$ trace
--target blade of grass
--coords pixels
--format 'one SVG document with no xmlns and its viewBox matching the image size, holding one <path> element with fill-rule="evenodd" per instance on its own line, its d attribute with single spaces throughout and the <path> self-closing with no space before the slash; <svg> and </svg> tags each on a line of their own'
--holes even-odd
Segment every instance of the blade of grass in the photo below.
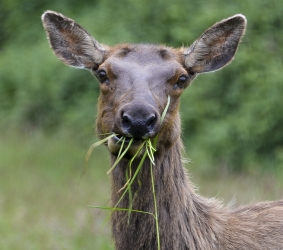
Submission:
<svg viewBox="0 0 283 250">
<path fill-rule="evenodd" d="M 150 166 L 151 179 L 152 185 L 152 190 L 154 202 L 155 214 L 156 228 L 157 240 L 158 250 L 160 250 L 160 240 L 159 227 L 158 212 L 156 199 L 155 190 L 155 186 L 153 172 L 153 168 L 151 163 Z"/>
<path fill-rule="evenodd" d="M 129 177 L 127 182 L 129 197 L 129 203 L 128 220 L 128 224 L 129 222 L 131 213 L 133 205 L 133 198 L 132 194 L 130 181 L 131 179 L 131 172 L 132 164 L 135 159 L 142 149 L 146 143 L 146 141 L 144 141 L 139 148 L 135 154 L 130 161 L 128 166 L 130 177 Z M 142 163 L 140 164 L 143 164 L 144 160 L 141 160 Z M 146 154 L 146 152 L 143 153 Z"/>
<path fill-rule="evenodd" d="M 92 144 L 89 149 L 86 155 L 85 160 L 85 161 L 89 161 L 88 160 L 92 152 L 95 147 L 99 146 L 105 142 L 109 140 L 107 139 L 109 139 L 115 136 L 115 134 L 110 134 L 112 135 L 108 136 L 105 138 L 97 142 Z"/>
<path fill-rule="evenodd" d="M 168 96 L 168 98 L 166 106 L 162 114 L 161 119 L 161 125 L 163 121 L 165 117 L 165 116 L 167 113 L 169 107 L 170 101 L 170 96 Z"/>
<path fill-rule="evenodd" d="M 121 196 L 118 201 L 112 209 L 114 211 L 115 211 L 115 210 L 121 201 L 124 197 L 127 192 L 131 186 L 136 177 L 140 170 L 144 162 L 145 158 L 147 154 L 145 152 L 134 174 L 132 178 L 129 182 L 127 182 L 128 184 L 126 188 Z M 128 208 L 127 210 L 123 210 L 126 211 L 130 211 L 132 210 Z M 110 215 L 107 220 L 109 220 L 111 216 L 111 213 Z M 121 190 L 120 188 L 119 192 Z M 111 210 L 111 209 L 107 209 L 110 210 Z"/>
<path fill-rule="evenodd" d="M 121 140 L 122 142 L 122 143 L 120 147 L 118 155 L 116 159 L 116 160 L 113 165 L 115 165 L 117 161 L 118 164 L 117 160 L 120 158 L 124 145 L 124 143 L 126 139 L 124 136 L 122 137 L 118 140 L 117 145 Z M 108 175 L 108 172 L 107 173 Z"/>
<path fill-rule="evenodd" d="M 85 157 L 84 166 L 84 167 L 79 179 L 78 184 L 80 183 L 87 170 L 88 166 L 88 161 L 91 154 L 94 148 L 101 145 L 107 141 L 111 138 L 115 136 L 115 134 L 112 134 L 103 139 L 97 142 L 92 144 L 89 149 Z"/>
<path fill-rule="evenodd" d="M 118 193 L 124 189 L 125 189 L 125 188 L 128 184 L 131 178 L 131 170 L 132 164 L 134 160 L 140 152 L 144 146 L 146 142 L 144 141 L 139 148 L 135 154 L 131 159 L 128 165 L 130 174 L 129 178 L 125 184 L 118 192 Z"/>
<path fill-rule="evenodd" d="M 117 158 L 121 157 L 120 156 L 124 145 L 124 143 L 126 139 L 125 137 L 121 137 L 117 143 L 117 144 L 120 143 L 121 140 L 122 142 Z"/>
<path fill-rule="evenodd" d="M 128 211 L 128 209 L 126 208 L 116 208 L 110 207 L 94 206 L 88 205 L 88 207 L 100 209 L 114 211 Z M 132 212 L 140 213 L 145 214 L 147 214 L 153 216 L 155 220 L 155 215 L 152 213 L 144 211 L 138 210 L 132 210 Z"/>
<path fill-rule="evenodd" d="M 127 180 L 127 181 L 123 188 L 118 191 L 119 193 L 126 185 L 127 187 L 121 196 L 114 208 L 116 208 L 120 202 L 124 197 L 127 191 L 129 194 L 129 198 L 128 219 L 130 216 L 130 214 L 132 210 L 132 198 L 131 185 L 133 182 L 141 167 L 142 166 L 145 159 L 146 153 L 145 153 L 141 160 L 132 179 L 126 176 Z M 114 169 L 114 167 L 118 164 L 125 154 L 130 146 L 133 140 L 133 138 L 132 138 L 128 146 L 123 152 L 119 158 L 117 158 L 115 162 L 111 168 L 107 173 L 107 174 Z M 130 161 L 129 164 L 130 170 L 131 168 L 132 163 L 142 149 L 145 143 L 144 141 L 137 151 Z"/>
<path fill-rule="evenodd" d="M 148 145 L 147 143 L 146 146 L 146 152 L 149 158 L 151 163 L 154 165 L 155 165 L 154 161 L 154 157 L 151 151 L 150 150 L 149 146 Z"/>
<path fill-rule="evenodd" d="M 122 153 L 119 158 L 118 157 L 112 167 L 108 170 L 107 174 L 109 174 L 116 166 L 121 160 L 124 156 L 130 147 L 134 139 L 135 138 L 131 138 L 131 139 L 127 147 Z"/>
<path fill-rule="evenodd" d="M 170 97 L 168 94 L 168 98 L 167 103 L 164 110 L 163 111 L 161 118 L 161 124 L 163 123 L 165 116 L 167 113 L 170 103 Z M 157 134 L 153 141 L 153 145 L 155 149 L 157 144 L 158 138 L 158 134 Z"/>
<path fill-rule="evenodd" d="M 153 147 L 150 139 L 148 139 L 146 143 L 146 148 L 148 156 L 150 159 L 152 164 L 155 165 L 154 158 L 154 152 L 157 150 L 154 148 Z"/>
<path fill-rule="evenodd" d="M 128 189 L 129 203 L 128 214 L 128 218 L 127 222 L 129 225 L 130 221 L 130 217 L 133 205 L 133 201 L 132 190 L 130 186 Z M 129 174 L 127 170 L 126 171 L 126 179 L 129 180 L 130 180 L 129 178 Z M 129 181 L 126 182 L 129 183 Z"/>
<path fill-rule="evenodd" d="M 126 189 L 124 191 L 120 198 L 114 207 L 115 209 L 121 201 L 128 190 L 132 184 L 140 170 L 143 164 L 147 154 L 145 152 L 134 174 Z"/>
</svg>

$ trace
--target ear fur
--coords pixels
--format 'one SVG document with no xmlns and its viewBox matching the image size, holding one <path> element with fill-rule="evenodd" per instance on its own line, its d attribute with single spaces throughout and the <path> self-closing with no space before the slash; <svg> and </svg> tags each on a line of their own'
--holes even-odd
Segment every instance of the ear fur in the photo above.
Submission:
<svg viewBox="0 0 283 250">
<path fill-rule="evenodd" d="M 90 36 L 88 32 L 73 20 L 66 17 L 59 13 L 51 11 L 46 11 L 42 16 L 43 25 L 46 31 L 49 42 L 51 47 L 58 58 L 67 65 L 79 68 L 88 68 L 86 69 L 96 68 L 104 61 L 105 49 L 94 38 Z"/>
<path fill-rule="evenodd" d="M 215 24 L 203 33 L 200 38 L 195 41 L 189 48 L 185 49 L 184 54 L 184 64 L 188 70 L 194 73 L 201 73 L 215 71 L 220 69 L 231 62 L 235 54 L 238 47 L 240 41 L 244 34 L 247 22 L 245 16 L 239 14 L 223 20 Z"/>
</svg>

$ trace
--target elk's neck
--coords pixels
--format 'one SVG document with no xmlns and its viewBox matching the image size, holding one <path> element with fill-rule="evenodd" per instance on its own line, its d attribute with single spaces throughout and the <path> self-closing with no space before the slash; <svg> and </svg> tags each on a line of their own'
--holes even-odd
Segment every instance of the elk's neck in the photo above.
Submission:
<svg viewBox="0 0 283 250">
<path fill-rule="evenodd" d="M 211 227 L 213 220 L 210 214 L 214 206 L 195 193 L 193 188 L 186 174 L 181 162 L 181 155 L 182 143 L 179 139 L 174 145 L 165 151 L 157 151 L 155 155 L 155 164 L 153 168 L 156 202 L 157 200 L 158 217 L 161 245 L 161 249 L 199 249 L 196 243 L 206 240 L 204 236 L 196 230 L 200 225 L 214 235 L 214 233 Z M 112 216 L 112 230 L 117 250 L 132 249 L 145 249 L 149 250 L 157 249 L 156 232 L 155 220 L 151 215 L 134 212 L 129 213 L 127 212 L 114 212 Z M 154 202 L 152 188 L 150 165 L 149 159 L 146 159 L 142 168 L 131 186 L 131 190 L 132 198 L 129 199 L 128 192 L 117 206 L 121 208 L 128 208 L 132 205 L 132 209 L 151 213 L 155 213 Z M 123 191 L 118 192 L 126 184 L 126 170 L 128 165 L 128 161 L 123 161 L 113 170 L 112 181 L 112 202 L 114 207 L 120 198 Z M 137 167 L 138 161 L 132 165 L 132 176 Z M 216 218 L 215 223 L 219 223 Z"/>
</svg>

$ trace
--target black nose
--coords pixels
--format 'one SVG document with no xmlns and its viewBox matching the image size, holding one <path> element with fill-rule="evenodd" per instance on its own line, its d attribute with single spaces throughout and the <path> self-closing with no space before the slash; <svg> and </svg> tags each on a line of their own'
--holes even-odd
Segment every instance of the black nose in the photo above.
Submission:
<svg viewBox="0 0 283 250">
<path fill-rule="evenodd" d="M 135 138 L 143 138 L 143 139 L 154 136 L 156 134 L 158 127 L 159 116 L 151 106 L 132 105 L 128 105 L 121 110 L 121 122 L 122 130 L 123 130 L 125 134 L 129 135 Z"/>
</svg>

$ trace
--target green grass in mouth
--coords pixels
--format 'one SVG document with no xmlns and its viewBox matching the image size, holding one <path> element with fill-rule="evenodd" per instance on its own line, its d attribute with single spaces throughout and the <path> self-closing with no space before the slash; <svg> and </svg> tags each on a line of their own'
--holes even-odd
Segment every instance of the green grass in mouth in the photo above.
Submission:
<svg viewBox="0 0 283 250">
<path fill-rule="evenodd" d="M 154 137 L 152 141 L 150 138 L 144 140 L 136 152 L 133 156 L 129 161 L 128 166 L 125 173 L 126 177 L 126 182 L 122 188 L 117 193 L 124 191 L 114 207 L 90 206 L 90 207 L 102 209 L 106 210 L 115 211 L 128 211 L 128 223 L 130 223 L 130 216 L 132 212 L 152 215 L 155 220 L 156 226 L 157 244 L 159 250 L 160 250 L 160 240 L 159 229 L 158 214 L 158 210 L 155 191 L 155 186 L 153 172 L 153 167 L 155 164 L 154 152 L 155 153 L 159 135 L 157 134 L 155 138 Z M 133 203 L 134 198 L 138 193 L 134 194 L 134 197 L 132 193 L 131 186 L 141 169 L 145 160 L 147 156 L 150 161 L 150 170 L 151 178 L 152 190 L 154 205 L 154 213 L 149 212 L 145 211 L 137 210 L 132 209 Z M 110 134 L 110 135 L 103 139 L 91 145 L 90 149 L 89 149 L 85 158 L 85 162 L 87 162 L 94 148 L 103 144 L 111 138 L 117 136 L 119 139 L 117 143 L 121 143 L 121 146 L 115 162 L 107 172 L 107 174 L 111 173 L 112 171 L 119 163 L 123 158 L 131 146 L 135 138 L 130 138 L 114 134 Z M 140 161 L 137 168 L 132 175 L 132 163 L 137 157 L 144 148 L 144 151 Z M 119 208 L 118 205 L 125 196 L 128 192 L 129 200 L 129 208 Z M 165 108 L 162 114 L 161 119 L 161 125 L 164 120 L 166 114 L 168 110 L 170 102 L 170 96 L 168 96 L 168 100 Z M 124 148 L 126 140 L 128 144 L 126 148 Z M 83 172 L 84 175 L 86 169 L 86 164 Z M 139 182 L 140 186 L 143 184 Z"/>
</svg>

